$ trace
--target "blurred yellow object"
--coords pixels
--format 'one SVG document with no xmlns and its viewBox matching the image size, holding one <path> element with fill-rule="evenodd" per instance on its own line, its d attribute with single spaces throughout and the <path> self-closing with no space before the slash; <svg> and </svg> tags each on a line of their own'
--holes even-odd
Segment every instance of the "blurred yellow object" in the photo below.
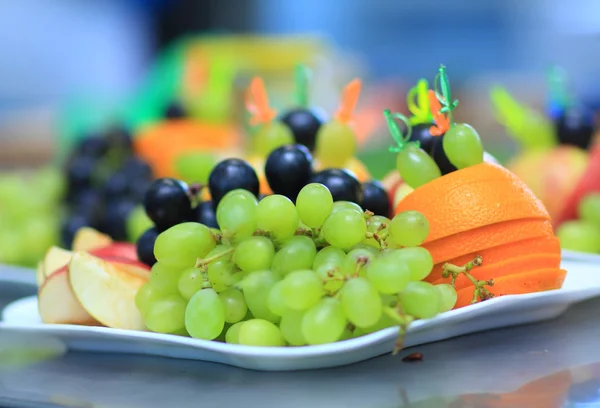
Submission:
<svg viewBox="0 0 600 408">
<path fill-rule="evenodd" d="M 372 177 L 369 171 L 364 163 L 355 157 L 353 157 L 347 161 L 344 167 L 356 175 L 357 179 L 362 183 L 368 181 L 372 179 Z"/>
<path fill-rule="evenodd" d="M 265 160 L 258 156 L 252 156 L 246 159 L 246 160 L 253 168 L 257 174 L 259 181 L 259 193 L 266 195 L 273 193 L 270 187 L 266 178 L 264 170 L 265 164 Z"/>
</svg>

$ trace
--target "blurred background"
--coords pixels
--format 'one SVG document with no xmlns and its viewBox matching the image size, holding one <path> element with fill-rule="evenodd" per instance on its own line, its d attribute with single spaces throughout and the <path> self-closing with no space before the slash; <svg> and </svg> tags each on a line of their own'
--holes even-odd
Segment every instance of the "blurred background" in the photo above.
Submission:
<svg viewBox="0 0 600 408">
<path fill-rule="evenodd" d="M 117 123 L 135 135 L 159 121 L 171 101 L 187 102 L 187 109 L 213 133 L 217 125 L 246 127 L 243 95 L 251 77 L 258 74 L 264 77 L 273 106 L 280 108 L 293 104 L 293 66 L 305 63 L 314 71 L 309 101 L 331 115 L 337 105 L 342 87 L 356 76 L 364 81 L 356 123 L 365 135 L 359 155 L 375 178 L 381 178 L 393 165 L 394 157 L 383 153 L 389 144 L 380 113 L 386 107 L 406 113 L 406 92 L 423 76 L 432 81 L 441 62 L 447 65 L 454 93 L 461 101 L 456 117 L 477 127 L 487 149 L 503 161 L 515 153 L 516 147 L 495 117 L 490 102 L 490 88 L 496 84 L 507 88 L 519 101 L 541 111 L 546 107 L 548 95 L 547 69 L 556 64 L 568 71 L 569 89 L 590 107 L 600 108 L 600 61 L 595 57 L 600 41 L 600 4 L 595 0 L 488 0 L 404 0 L 346 0 L 342 2 L 310 0 L 23 0 L 5 2 L 0 9 L 0 167 L 6 170 L 44 168 L 50 164 L 63 166 L 76 141 Z M 59 208 L 66 192 L 58 186 L 43 199 L 36 198 L 35 188 L 12 178 L 0 180 L 0 245 L 0 261 L 22 262 L 8 253 L 21 251 L 6 229 L 8 225 L 22 224 L 18 217 L 29 218 L 17 198 L 26 194 L 34 213 L 46 211 L 52 199 Z M 113 210 L 123 218 L 132 211 L 133 205 Z M 48 186 L 53 176 L 45 173 L 36 186 Z M 38 238 L 45 227 L 41 223 L 27 234 Z M 148 153 L 144 158 L 152 165 L 156 176 L 158 165 Z M 38 245 L 42 248 L 57 236 L 49 236 Z M 31 264 L 40 251 L 22 263 Z M 81 218 L 69 228 L 83 225 Z"/>
</svg>

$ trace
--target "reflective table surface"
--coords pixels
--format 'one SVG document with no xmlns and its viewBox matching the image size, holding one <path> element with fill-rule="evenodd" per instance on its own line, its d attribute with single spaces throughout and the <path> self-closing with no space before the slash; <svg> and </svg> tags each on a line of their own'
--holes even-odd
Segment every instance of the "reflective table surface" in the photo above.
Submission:
<svg viewBox="0 0 600 408">
<path fill-rule="evenodd" d="M 67 353 L 56 347 L 50 352 L 40 339 L 0 331 L 0 407 L 303 407 L 440 407 L 445 408 L 474 407 L 518 407 L 537 408 L 572 407 L 600 407 L 600 298 L 572 306 L 562 317 L 546 322 L 474 334 L 405 350 L 396 357 L 388 355 L 350 366 L 325 370 L 284 373 L 251 371 L 210 363 L 131 355 Z M 35 286 L 26 283 L 8 284 L 0 281 L 0 308 L 14 299 L 35 293 Z M 402 359 L 413 352 L 423 353 L 422 361 L 406 362 Z"/>
</svg>

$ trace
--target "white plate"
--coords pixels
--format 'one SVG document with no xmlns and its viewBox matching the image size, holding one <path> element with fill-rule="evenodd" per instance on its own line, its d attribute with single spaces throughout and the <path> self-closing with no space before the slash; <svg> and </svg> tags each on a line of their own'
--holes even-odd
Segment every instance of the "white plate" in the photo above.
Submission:
<svg viewBox="0 0 600 408">
<path fill-rule="evenodd" d="M 42 334 L 55 337 L 63 341 L 70 350 L 155 355 L 175 358 L 211 361 L 250 369 L 272 371 L 286 371 L 332 367 L 350 364 L 388 353 L 394 348 L 398 329 L 392 328 L 354 339 L 325 345 L 289 348 L 255 347 L 227 344 L 163 334 L 71 325 L 48 325 L 41 323 L 37 310 L 36 297 L 27 297 L 14 302 L 5 308 L 0 326 L 1 331 Z M 545 320 L 556 317 L 565 311 L 571 304 L 600 295 L 600 266 L 577 262 L 564 261 L 562 266 L 569 271 L 563 288 L 559 290 L 522 295 L 500 297 L 475 305 L 442 314 L 433 319 L 415 322 L 410 328 L 405 339 L 405 347 L 433 342 L 479 331 Z"/>
<path fill-rule="evenodd" d="M 566 250 L 562 250 L 562 259 L 568 261 L 585 262 L 600 265 L 600 255 L 598 254 L 580 252 L 576 251 Z"/>
<path fill-rule="evenodd" d="M 35 274 L 35 270 L 16 266 L 8 265 L 0 265 L 0 285 L 3 283 L 10 283 L 37 286 Z"/>
</svg>

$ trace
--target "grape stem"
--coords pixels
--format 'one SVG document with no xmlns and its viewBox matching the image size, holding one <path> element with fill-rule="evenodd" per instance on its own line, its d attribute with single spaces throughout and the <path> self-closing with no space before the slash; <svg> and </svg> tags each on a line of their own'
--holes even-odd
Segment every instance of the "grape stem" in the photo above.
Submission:
<svg viewBox="0 0 600 408">
<path fill-rule="evenodd" d="M 487 280 L 476 280 L 469 272 L 475 267 L 481 266 L 483 263 L 483 259 L 481 255 L 477 255 L 473 260 L 462 266 L 459 266 L 448 263 L 444 264 L 442 273 L 442 277 L 445 278 L 452 277 L 451 284 L 454 287 L 457 277 L 462 274 L 473 284 L 475 288 L 471 304 L 477 303 L 479 301 L 484 301 L 493 298 L 494 294 L 490 292 L 485 286 L 493 286 L 494 282 L 493 279 Z"/>
<path fill-rule="evenodd" d="M 202 281 L 202 289 L 208 289 L 212 288 L 212 285 L 208 276 L 208 274 L 206 271 L 202 271 L 201 273 Z"/>
<path fill-rule="evenodd" d="M 220 253 L 214 255 L 210 257 L 202 259 L 203 258 L 198 258 L 195 265 L 196 268 L 200 267 L 205 266 L 223 257 L 232 253 L 234 253 L 233 252 L 235 248 L 230 248 Z"/>
<path fill-rule="evenodd" d="M 399 332 L 394 349 L 391 355 L 396 355 L 403 347 L 404 340 L 405 334 L 409 326 L 415 319 L 413 316 L 405 314 L 402 309 L 398 303 L 395 308 L 389 307 L 385 307 L 383 311 L 387 315 L 398 324 Z"/>
</svg>

